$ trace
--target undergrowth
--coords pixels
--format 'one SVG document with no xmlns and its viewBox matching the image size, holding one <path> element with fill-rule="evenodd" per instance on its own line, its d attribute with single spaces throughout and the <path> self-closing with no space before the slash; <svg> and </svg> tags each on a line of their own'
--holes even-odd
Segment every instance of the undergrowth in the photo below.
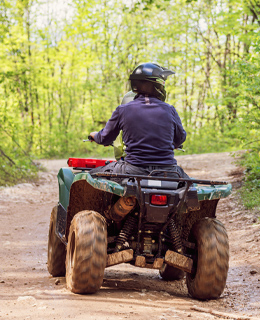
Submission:
<svg viewBox="0 0 260 320">
<path fill-rule="evenodd" d="M 243 156 L 240 164 L 246 168 L 245 173 L 245 179 L 243 185 L 239 191 L 241 195 L 243 203 L 247 209 L 260 207 L 260 148 L 256 147 L 251 150 L 246 152 Z"/>
<path fill-rule="evenodd" d="M 6 153 L 1 152 L 0 155 L 0 186 L 10 186 L 15 184 L 29 181 L 37 178 L 37 173 L 39 170 L 39 166 L 33 161 L 27 157 L 12 158 L 6 155 Z"/>
</svg>

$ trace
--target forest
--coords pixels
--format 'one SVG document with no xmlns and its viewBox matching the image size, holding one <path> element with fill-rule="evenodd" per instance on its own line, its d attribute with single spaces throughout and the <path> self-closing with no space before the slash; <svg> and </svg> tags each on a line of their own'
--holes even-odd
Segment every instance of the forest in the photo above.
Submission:
<svg viewBox="0 0 260 320">
<path fill-rule="evenodd" d="M 175 75 L 166 81 L 167 102 L 175 106 L 187 132 L 187 140 L 184 146 L 187 154 L 245 150 L 242 162 L 246 172 L 244 192 L 248 200 L 246 204 L 249 208 L 259 204 L 260 182 L 260 0 L 57 0 L 0 0 L 0 185 L 8 185 L 28 178 L 37 172 L 37 159 L 76 156 L 112 156 L 113 149 L 82 142 L 91 131 L 96 131 L 102 128 L 129 89 L 129 74 L 139 63 L 154 62 L 175 71 Z"/>
</svg>

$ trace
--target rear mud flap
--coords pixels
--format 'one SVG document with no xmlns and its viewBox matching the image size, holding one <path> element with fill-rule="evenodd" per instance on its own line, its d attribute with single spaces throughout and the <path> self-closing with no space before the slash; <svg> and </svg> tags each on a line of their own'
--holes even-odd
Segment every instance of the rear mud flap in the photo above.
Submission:
<svg viewBox="0 0 260 320">
<path fill-rule="evenodd" d="M 65 235 L 67 219 L 67 212 L 63 206 L 59 203 L 58 206 L 57 219 L 56 228 L 55 232 L 58 238 L 67 246 L 67 243 Z"/>
</svg>

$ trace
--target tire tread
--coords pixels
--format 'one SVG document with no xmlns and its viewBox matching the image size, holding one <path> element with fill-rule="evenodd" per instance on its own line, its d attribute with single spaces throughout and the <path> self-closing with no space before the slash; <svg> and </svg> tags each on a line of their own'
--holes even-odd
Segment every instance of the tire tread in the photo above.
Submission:
<svg viewBox="0 0 260 320">
<path fill-rule="evenodd" d="M 104 270 L 106 266 L 107 247 L 106 224 L 105 218 L 95 211 L 90 211 L 86 210 L 75 215 L 71 223 L 70 229 L 66 262 L 66 267 L 67 271 L 66 276 L 67 287 L 74 293 L 93 293 L 99 290 L 103 282 Z M 71 257 L 70 250 L 71 250 L 70 246 L 72 245 L 70 241 L 73 233 L 75 234 L 75 246 L 74 257 Z M 74 259 L 74 268 L 71 267 L 71 259 Z"/>
<path fill-rule="evenodd" d="M 229 265 L 229 249 L 228 236 L 224 226 L 221 222 L 216 219 L 210 218 L 205 218 L 200 220 L 192 227 L 191 235 L 196 239 L 198 250 L 198 259 L 197 268 L 195 276 L 187 274 L 186 281 L 189 293 L 192 297 L 203 300 L 211 299 L 215 299 L 219 297 L 223 291 L 225 287 Z"/>
</svg>

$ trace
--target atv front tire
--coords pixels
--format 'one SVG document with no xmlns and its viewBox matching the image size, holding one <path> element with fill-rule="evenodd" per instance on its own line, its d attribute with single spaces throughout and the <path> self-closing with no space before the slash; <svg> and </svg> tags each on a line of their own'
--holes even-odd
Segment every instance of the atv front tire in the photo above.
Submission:
<svg viewBox="0 0 260 320">
<path fill-rule="evenodd" d="M 187 272 L 186 279 L 189 294 L 194 298 L 205 300 L 218 298 L 222 293 L 225 287 L 229 265 L 229 245 L 227 232 L 223 224 L 216 219 L 210 218 L 205 218 L 195 223 L 190 234 L 189 241 L 196 243 L 196 250 L 195 254 L 196 258 L 194 261 L 195 272 L 191 274 Z"/>
<path fill-rule="evenodd" d="M 170 281 L 179 280 L 184 278 L 184 271 L 174 267 L 170 266 L 166 264 L 163 264 L 163 265 L 159 272 L 160 272 L 161 277 L 166 281 Z"/>
<path fill-rule="evenodd" d="M 85 210 L 80 212 L 75 215 L 71 223 L 68 241 L 66 261 L 66 281 L 68 289 L 75 293 L 93 293 L 99 290 L 102 284 L 106 265 L 107 253 L 107 238 L 106 221 L 100 214 L 94 211 Z"/>
<path fill-rule="evenodd" d="M 54 277 L 63 276 L 65 276 L 65 266 L 66 252 L 66 248 L 65 246 L 57 236 L 55 232 L 57 219 L 57 214 L 58 206 L 55 206 L 52 210 L 50 220 L 49 230 L 48 243 L 48 261 L 47 259 L 48 269 L 49 273 Z"/>
</svg>

